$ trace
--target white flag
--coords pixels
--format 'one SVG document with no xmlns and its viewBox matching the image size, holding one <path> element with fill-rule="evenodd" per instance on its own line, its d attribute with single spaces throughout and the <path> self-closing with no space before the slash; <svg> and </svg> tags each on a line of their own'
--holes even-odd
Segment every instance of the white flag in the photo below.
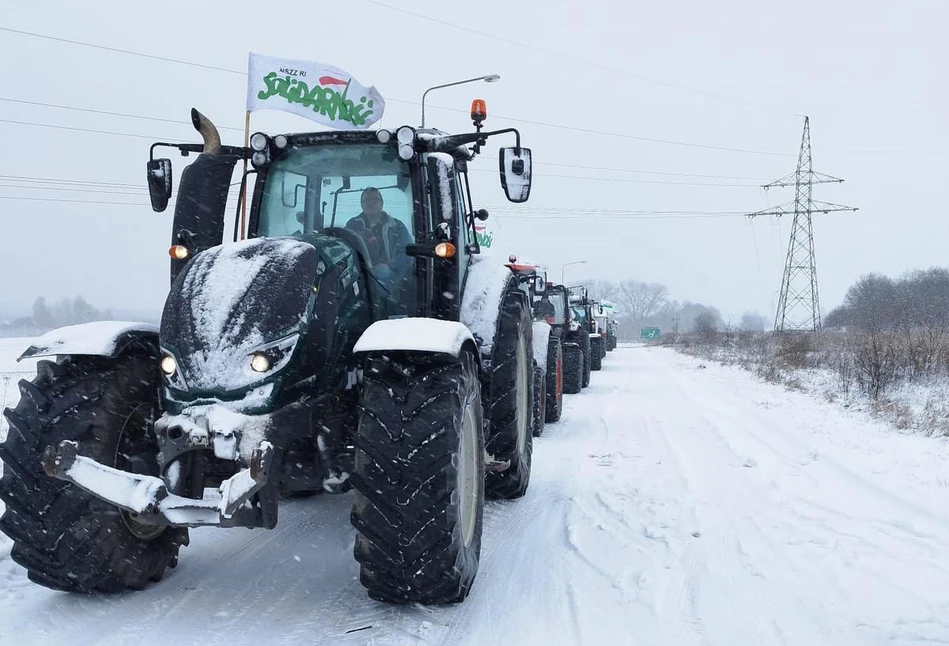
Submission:
<svg viewBox="0 0 949 646">
<path fill-rule="evenodd" d="M 366 129 L 382 117 L 385 106 L 384 100 L 375 87 L 366 87 L 358 83 L 350 74 L 336 67 L 315 62 L 275 58 L 257 55 L 250 51 L 248 65 L 247 110 L 274 109 L 290 112 L 330 127 L 341 129 Z"/>
</svg>

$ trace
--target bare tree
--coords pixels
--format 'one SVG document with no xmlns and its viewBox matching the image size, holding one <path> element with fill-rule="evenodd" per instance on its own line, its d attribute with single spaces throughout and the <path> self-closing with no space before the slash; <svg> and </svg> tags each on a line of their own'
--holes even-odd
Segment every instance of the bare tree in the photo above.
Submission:
<svg viewBox="0 0 949 646">
<path fill-rule="evenodd" d="M 639 328 L 647 318 L 659 312 L 668 301 L 668 289 L 663 285 L 656 283 L 646 283 L 634 280 L 625 280 L 620 282 L 617 288 L 616 304 L 626 317 L 634 328 Z"/>
<path fill-rule="evenodd" d="M 618 284 L 612 281 L 599 280 L 583 281 L 581 284 L 586 287 L 591 298 L 598 300 L 607 300 L 615 303 L 619 292 Z"/>
<path fill-rule="evenodd" d="M 710 311 L 705 311 L 698 314 L 695 318 L 691 327 L 692 332 L 704 343 L 710 343 L 714 342 L 718 332 L 720 320 Z"/>
<path fill-rule="evenodd" d="M 764 317 L 757 313 L 753 312 L 745 312 L 742 317 L 738 328 L 743 332 L 764 332 L 766 328 L 766 323 Z"/>
</svg>

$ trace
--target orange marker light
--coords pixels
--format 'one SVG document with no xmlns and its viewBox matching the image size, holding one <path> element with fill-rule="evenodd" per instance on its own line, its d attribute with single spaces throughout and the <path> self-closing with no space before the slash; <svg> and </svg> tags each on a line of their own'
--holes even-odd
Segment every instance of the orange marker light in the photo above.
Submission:
<svg viewBox="0 0 949 646">
<path fill-rule="evenodd" d="M 476 99 L 472 101 L 471 108 L 471 119 L 474 121 L 482 121 L 486 119 L 487 115 L 486 102 L 481 99 Z"/>
<path fill-rule="evenodd" d="M 456 252 L 456 248 L 454 244 L 450 242 L 442 242 L 435 246 L 435 254 L 440 258 L 446 259 L 454 256 Z"/>
<path fill-rule="evenodd" d="M 179 260 L 183 260 L 187 258 L 189 254 L 188 249 L 182 245 L 175 245 L 169 248 L 169 255 L 174 259 Z"/>
</svg>

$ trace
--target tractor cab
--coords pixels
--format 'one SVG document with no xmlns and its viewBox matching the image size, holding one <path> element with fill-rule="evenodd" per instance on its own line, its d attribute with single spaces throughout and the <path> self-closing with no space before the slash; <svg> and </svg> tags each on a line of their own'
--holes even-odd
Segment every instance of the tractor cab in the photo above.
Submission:
<svg viewBox="0 0 949 646">
<path fill-rule="evenodd" d="M 486 112 L 482 100 L 472 104 L 473 133 L 453 135 L 437 130 L 404 126 L 394 131 L 346 131 L 269 135 L 259 132 L 249 137 L 249 148 L 222 146 L 214 124 L 194 109 L 191 117 L 205 144 L 154 144 L 147 171 L 153 211 L 164 211 L 171 194 L 171 160 L 154 158 L 156 146 L 172 146 L 184 154 L 200 152 L 199 158 L 183 171 L 175 209 L 171 253 L 171 283 L 194 255 L 224 242 L 231 174 L 239 160 L 252 166 L 242 175 L 233 221 L 232 241 L 259 238 L 304 240 L 325 250 L 328 265 L 342 252 L 332 238 L 357 251 L 357 263 L 365 276 L 373 320 L 418 316 L 459 321 L 462 287 L 472 256 L 481 253 L 474 226 L 489 217 L 486 210 L 473 207 L 466 164 L 475 157 L 490 136 L 513 133 L 517 145 L 500 149 L 500 182 L 509 200 L 518 204 L 528 199 L 531 185 L 531 151 L 520 146 L 520 134 L 513 128 L 489 132 L 481 131 Z"/>
<path fill-rule="evenodd" d="M 552 306 L 547 295 L 548 284 L 546 277 L 546 268 L 539 264 L 519 259 L 515 254 L 511 254 L 506 265 L 518 278 L 521 290 L 527 295 L 532 306 L 535 321 L 544 321 L 550 323 L 548 319 L 552 314 L 551 310 Z"/>
<path fill-rule="evenodd" d="M 552 326 L 552 333 L 559 336 L 563 334 L 564 329 L 568 327 L 574 319 L 568 303 L 568 296 L 567 289 L 562 285 L 548 283 L 542 301 L 549 304 L 549 308 L 538 303 L 535 307 L 535 312 L 543 307 L 544 313 L 543 319 Z"/>
</svg>

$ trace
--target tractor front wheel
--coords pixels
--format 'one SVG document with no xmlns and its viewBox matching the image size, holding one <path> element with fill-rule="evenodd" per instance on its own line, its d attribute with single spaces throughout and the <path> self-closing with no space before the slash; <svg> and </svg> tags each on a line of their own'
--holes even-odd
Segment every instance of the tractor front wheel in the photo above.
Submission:
<svg viewBox="0 0 949 646">
<path fill-rule="evenodd" d="M 481 394 L 476 359 L 470 351 L 463 350 L 458 358 L 429 355 L 399 358 L 393 354 L 370 359 L 364 370 L 352 484 L 355 493 L 351 521 L 357 532 L 353 555 L 360 564 L 360 580 L 371 598 L 386 602 L 436 604 L 460 602 L 466 599 L 478 571 L 482 531 L 485 472 Z"/>
<path fill-rule="evenodd" d="M 88 356 L 65 356 L 56 361 L 39 361 L 35 379 L 20 382 L 21 397 L 15 409 L 3 411 L 10 425 L 6 440 L 0 446 L 0 457 L 4 464 L 0 495 L 7 508 L 0 521 L 0 529 L 14 541 L 10 557 L 26 569 L 30 580 L 51 589 L 74 592 L 114 592 L 145 587 L 151 581 L 159 581 L 167 568 L 176 566 L 180 546 L 188 544 L 188 529 L 138 524 L 129 514 L 102 502 L 78 486 L 46 475 L 41 465 L 45 447 L 69 440 L 79 443 L 79 453 L 108 466 L 158 476 L 157 445 L 152 428 L 159 406 L 160 374 L 155 350 L 145 347 L 128 351 L 116 359 Z"/>
<path fill-rule="evenodd" d="M 562 347 L 559 337 L 551 336 L 548 343 L 547 369 L 546 374 L 546 422 L 555 422 L 559 420 L 562 414 L 562 404 L 564 389 L 564 371 Z"/>
<path fill-rule="evenodd" d="M 533 384 L 534 375 L 532 356 L 533 341 L 530 309 L 519 289 L 512 288 L 505 295 L 502 301 L 492 353 L 491 370 L 487 382 L 489 419 L 485 450 L 501 468 L 491 468 L 486 475 L 486 495 L 493 499 L 511 499 L 523 496 L 528 488 L 531 470 L 532 449 Z"/>
</svg>

